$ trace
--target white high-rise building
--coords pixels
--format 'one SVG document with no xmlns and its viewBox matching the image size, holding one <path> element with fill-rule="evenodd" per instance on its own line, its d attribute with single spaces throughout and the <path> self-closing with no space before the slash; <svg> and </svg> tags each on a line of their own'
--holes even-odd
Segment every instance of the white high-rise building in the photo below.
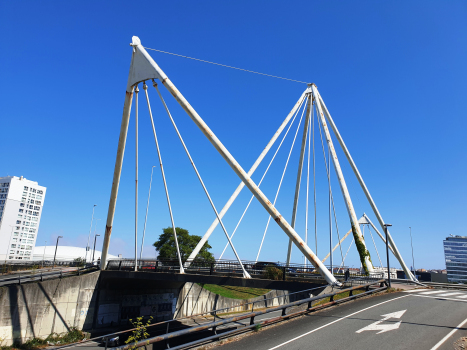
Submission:
<svg viewBox="0 0 467 350">
<path fill-rule="evenodd" d="M 36 240 L 46 192 L 46 187 L 40 186 L 36 182 L 25 179 L 24 177 L 9 176 L 7 177 L 0 177 L 0 260 L 31 260 Z"/>
</svg>

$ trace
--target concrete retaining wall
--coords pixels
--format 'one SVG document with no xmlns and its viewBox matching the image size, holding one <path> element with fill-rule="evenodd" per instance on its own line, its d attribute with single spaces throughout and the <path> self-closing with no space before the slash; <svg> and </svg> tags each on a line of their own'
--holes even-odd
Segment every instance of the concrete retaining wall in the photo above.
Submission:
<svg viewBox="0 0 467 350">
<path fill-rule="evenodd" d="M 95 290 L 99 276 L 99 271 L 88 274 L 46 281 L 38 283 L 30 283 L 0 288 L 0 337 L 3 341 L 2 345 L 10 345 L 16 342 L 20 343 L 35 337 L 46 337 L 52 333 L 60 333 L 68 331 L 72 327 L 83 328 L 92 327 L 92 317 L 94 313 L 95 297 Z"/>
<path fill-rule="evenodd" d="M 174 318 L 179 318 L 207 312 L 214 309 L 230 308 L 224 312 L 235 312 L 251 310 L 252 305 L 236 306 L 238 305 L 256 301 L 254 308 L 256 309 L 275 306 L 278 306 L 311 296 L 309 292 L 300 293 L 289 295 L 289 291 L 273 290 L 264 295 L 250 299 L 233 299 L 224 297 L 211 292 L 203 288 L 199 285 L 195 283 L 185 283 L 180 292 L 176 307 Z M 278 297 L 270 300 L 265 300 L 273 297 Z"/>
</svg>

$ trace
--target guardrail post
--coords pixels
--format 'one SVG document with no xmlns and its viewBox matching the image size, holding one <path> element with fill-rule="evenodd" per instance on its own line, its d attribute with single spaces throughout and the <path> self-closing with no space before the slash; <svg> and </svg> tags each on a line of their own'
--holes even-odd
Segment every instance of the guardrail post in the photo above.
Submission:
<svg viewBox="0 0 467 350">
<path fill-rule="evenodd" d="M 286 316 L 286 309 L 285 306 L 282 310 L 281 316 Z"/>
<path fill-rule="evenodd" d="M 330 302 L 333 302 L 334 300 L 334 294 L 330 296 Z"/>
<path fill-rule="evenodd" d="M 353 296 L 353 290 L 350 290 L 349 292 L 349 296 Z"/>
<path fill-rule="evenodd" d="M 62 270 L 60 270 L 60 279 L 62 279 Z"/>
<path fill-rule="evenodd" d="M 210 269 L 210 275 L 213 275 L 213 272 L 214 264 L 215 263 L 211 262 Z"/>
<path fill-rule="evenodd" d="M 312 307 L 312 301 L 309 301 L 308 304 L 308 309 L 311 309 Z"/>
<path fill-rule="evenodd" d="M 21 285 L 21 274 L 18 275 L 19 285 Z"/>
<path fill-rule="evenodd" d="M 43 282 L 43 275 L 41 270 L 41 282 Z"/>
<path fill-rule="evenodd" d="M 170 349 L 169 340 L 167 339 L 165 340 L 166 348 L 169 349 Z M 170 323 L 168 322 L 167 321 L 166 334 L 170 333 L 169 332 L 169 327 Z"/>
<path fill-rule="evenodd" d="M 118 270 L 120 271 L 121 270 L 122 260 L 120 260 Z"/>
<path fill-rule="evenodd" d="M 155 266 L 155 272 L 157 272 L 158 266 L 159 261 L 157 259 Z"/>
<path fill-rule="evenodd" d="M 286 281 L 286 268 L 284 265 L 283 270 L 283 281 Z"/>
<path fill-rule="evenodd" d="M 250 321 L 250 325 L 253 325 L 254 323 L 255 316 L 251 316 Z"/>
</svg>

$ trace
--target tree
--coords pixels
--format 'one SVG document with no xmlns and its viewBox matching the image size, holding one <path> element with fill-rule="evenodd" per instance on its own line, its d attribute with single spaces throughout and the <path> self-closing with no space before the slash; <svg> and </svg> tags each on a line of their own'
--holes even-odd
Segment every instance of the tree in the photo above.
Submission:
<svg viewBox="0 0 467 350">
<path fill-rule="evenodd" d="M 177 252 L 172 227 L 163 228 L 163 232 L 159 237 L 158 241 L 153 244 L 156 248 L 159 254 L 158 258 L 167 259 L 177 259 Z M 182 261 L 185 261 L 201 239 L 201 236 L 194 235 L 190 235 L 188 230 L 182 228 L 176 227 L 176 232 Z M 205 261 L 211 262 L 215 261 L 213 254 L 207 250 L 213 248 L 206 242 L 197 256 L 197 258 Z"/>
</svg>

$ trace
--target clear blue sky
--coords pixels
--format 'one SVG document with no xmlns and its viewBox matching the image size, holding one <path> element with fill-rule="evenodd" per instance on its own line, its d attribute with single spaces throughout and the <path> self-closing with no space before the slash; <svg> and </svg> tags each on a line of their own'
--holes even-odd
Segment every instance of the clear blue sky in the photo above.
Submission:
<svg viewBox="0 0 467 350">
<path fill-rule="evenodd" d="M 161 1 L 155 2 L 1 1 L 0 6 L 1 55 L 0 60 L 2 118 L 0 176 L 22 175 L 48 188 L 37 245 L 64 235 L 63 244 L 86 246 L 92 208 L 96 203 L 97 233 L 104 233 L 125 89 L 131 55 L 131 36 L 138 35 L 145 46 L 262 72 L 316 83 L 385 220 L 393 224 L 392 233 L 407 263 L 411 265 L 409 225 L 414 236 L 415 267 L 445 268 L 442 241 L 449 234 L 466 235 L 466 153 L 467 3 L 463 1 L 311 2 L 247 1 Z M 205 64 L 154 52 L 149 52 L 244 168 L 248 170 L 306 86 Z M 215 218 L 154 91 L 150 91 L 177 225 L 201 236 Z M 239 183 L 238 178 L 166 91 L 162 91 L 219 210 Z M 111 243 L 111 253 L 131 256 L 134 245 L 134 120 L 132 116 Z M 141 98 L 140 147 L 140 225 L 142 229 L 151 166 L 158 162 L 145 103 Z M 233 240 L 242 258 L 254 260 L 268 216 L 255 201 Z M 144 255 L 153 256 L 155 250 L 149 246 L 170 223 L 158 166 L 155 172 Z M 323 257 L 329 246 L 326 182 L 321 152 L 317 154 L 319 256 Z M 260 259 L 285 261 L 287 239 L 274 222 L 270 227 Z M 298 153 L 295 149 L 277 205 L 285 217 L 290 219 Z M 339 155 L 358 216 L 365 212 L 376 221 L 341 151 Z M 291 141 L 289 137 L 262 187 L 267 196 L 273 199 Z M 231 233 L 251 194 L 245 189 L 224 220 Z M 335 175 L 333 183 L 341 235 L 350 228 Z M 210 239 L 216 257 L 221 252 L 226 240 L 219 228 Z M 297 232 L 304 234 L 304 192 L 301 193 Z M 359 265 L 355 246 L 345 262 L 349 265 Z M 258 180 L 269 160 L 268 156 L 253 178 Z M 379 265 L 370 239 L 366 237 L 374 263 Z M 292 260 L 301 262 L 296 248 Z M 379 252 L 384 256 L 382 244 L 377 240 Z M 340 253 L 335 252 L 335 261 L 340 263 Z"/>
</svg>

